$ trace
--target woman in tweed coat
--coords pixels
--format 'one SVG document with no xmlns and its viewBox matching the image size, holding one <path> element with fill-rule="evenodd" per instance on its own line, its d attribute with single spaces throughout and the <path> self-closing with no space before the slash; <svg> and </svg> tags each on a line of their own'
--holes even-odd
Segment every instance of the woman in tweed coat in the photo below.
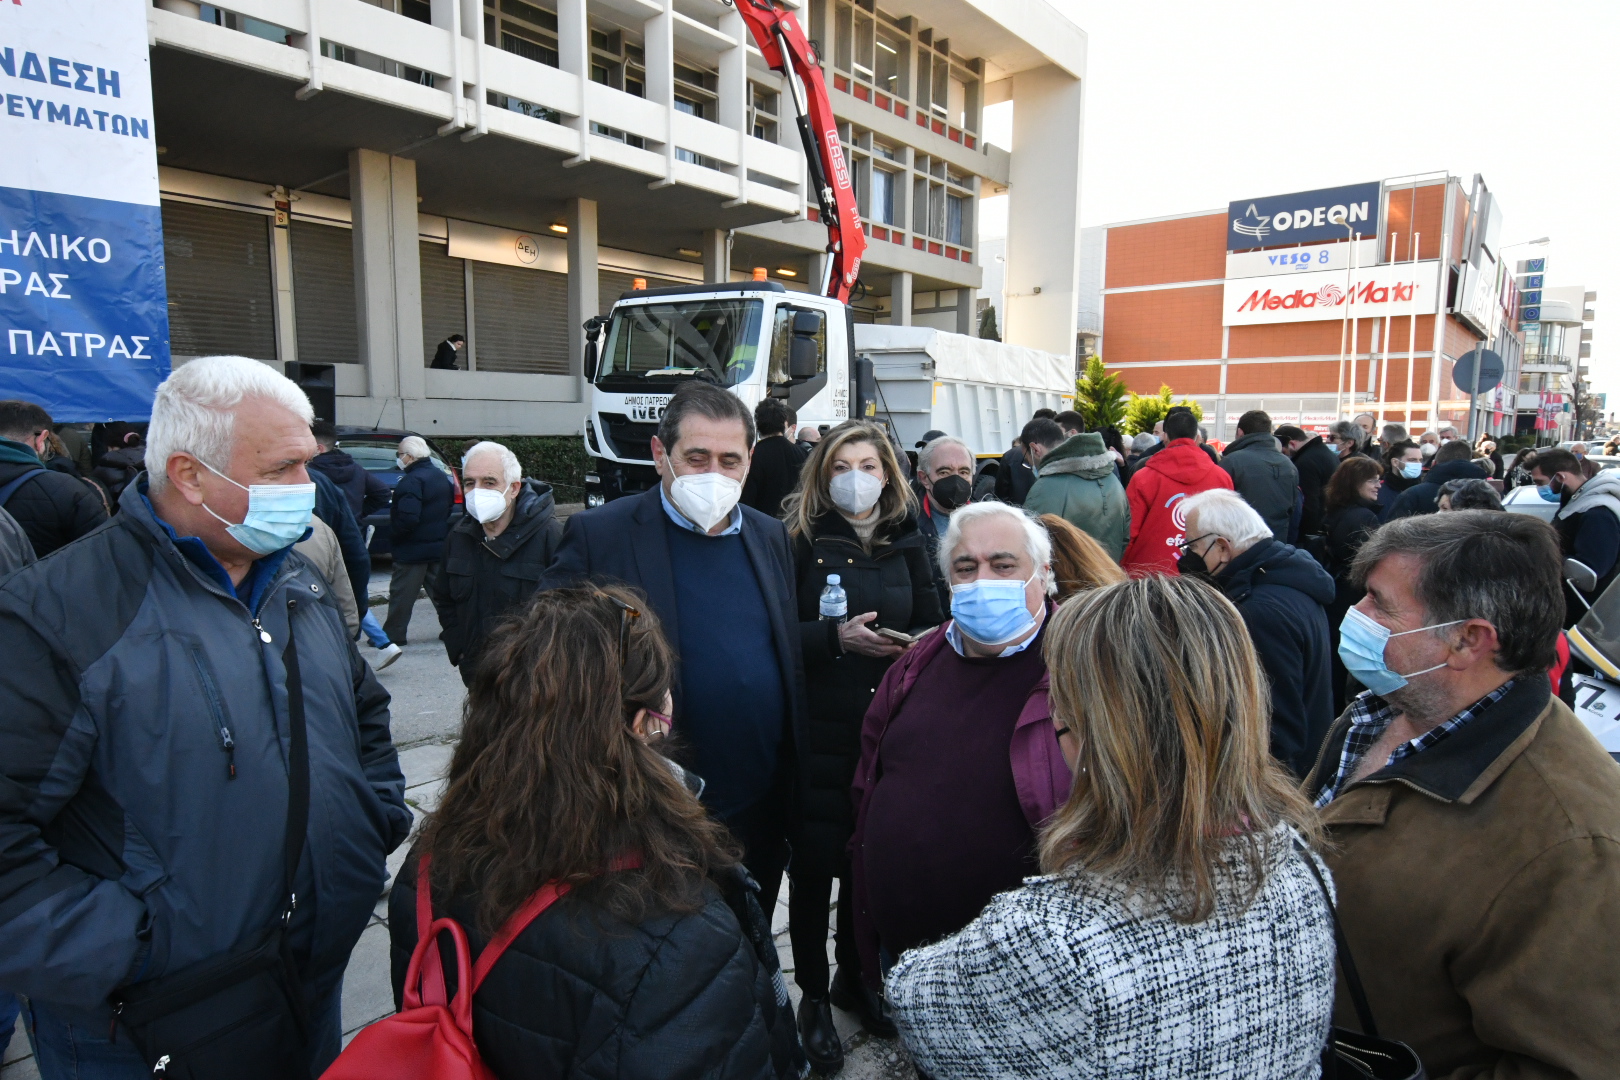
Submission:
<svg viewBox="0 0 1620 1080">
<path fill-rule="evenodd" d="M 1153 576 L 1080 594 L 1058 610 L 1046 637 L 1053 723 L 1077 781 L 1041 837 L 1042 876 L 996 898 L 972 924 L 941 942 L 906 952 L 885 983 L 896 1021 L 920 1071 L 937 1078 L 1131 1077 L 1158 1080 L 1309 1080 L 1318 1076 L 1334 997 L 1335 952 L 1327 905 L 1297 843 L 1318 836 L 1313 813 L 1268 753 L 1266 686 L 1239 614 L 1218 592 L 1190 578 Z"/>
</svg>

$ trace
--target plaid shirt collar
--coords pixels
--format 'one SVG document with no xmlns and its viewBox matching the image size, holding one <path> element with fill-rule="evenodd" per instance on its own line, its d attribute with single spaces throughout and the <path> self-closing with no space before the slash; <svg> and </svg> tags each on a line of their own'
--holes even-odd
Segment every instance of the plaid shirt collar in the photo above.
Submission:
<svg viewBox="0 0 1620 1080">
<path fill-rule="evenodd" d="M 1319 809 L 1332 802 L 1348 783 L 1361 761 L 1377 742 L 1394 718 L 1395 712 L 1384 699 L 1364 690 L 1352 703 L 1349 713 L 1350 723 L 1336 773 L 1314 801 Z M 1446 739 L 1492 705 L 1504 698 L 1515 684 L 1515 678 L 1510 680 L 1443 723 L 1412 740 L 1398 745 L 1381 768 L 1428 749 Z"/>
</svg>

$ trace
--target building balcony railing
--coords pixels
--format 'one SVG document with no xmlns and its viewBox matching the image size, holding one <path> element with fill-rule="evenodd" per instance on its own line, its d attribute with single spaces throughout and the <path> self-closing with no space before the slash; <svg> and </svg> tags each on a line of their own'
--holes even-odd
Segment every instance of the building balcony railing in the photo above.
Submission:
<svg viewBox="0 0 1620 1080">
<path fill-rule="evenodd" d="M 644 98 L 590 80 L 588 50 L 577 50 L 583 72 L 552 66 L 482 43 L 482 19 L 463 26 L 461 34 L 356 0 L 229 0 L 229 8 L 200 7 L 183 0 L 160 0 L 165 6 L 149 11 L 149 30 L 155 43 L 303 82 L 300 98 L 328 90 L 439 118 L 446 134 L 460 129 L 465 139 L 489 133 L 553 149 L 579 162 L 592 160 L 639 172 L 663 184 L 680 184 L 791 216 L 803 214 L 804 161 L 799 151 L 754 137 L 743 130 L 747 110 L 739 109 L 735 127 L 694 116 L 674 107 L 673 52 L 666 70 L 650 62 Z M 744 101 L 747 79 L 773 78 L 749 43 L 740 15 L 706 0 L 722 30 L 674 9 L 673 0 L 622 0 L 646 20 L 650 61 L 657 41 L 671 51 L 675 42 L 730 56 L 721 64 L 722 93 Z M 561 0 L 559 16 L 586 25 L 586 0 Z M 455 0 L 434 0 L 435 22 L 449 24 Z"/>
</svg>

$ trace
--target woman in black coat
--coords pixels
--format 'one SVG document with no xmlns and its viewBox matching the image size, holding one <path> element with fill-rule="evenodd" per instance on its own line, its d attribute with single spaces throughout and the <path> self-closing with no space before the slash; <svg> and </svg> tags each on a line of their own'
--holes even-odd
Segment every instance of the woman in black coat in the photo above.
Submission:
<svg viewBox="0 0 1620 1080">
<path fill-rule="evenodd" d="M 905 645 L 875 632 L 882 629 L 912 636 L 943 621 L 924 540 L 917 527 L 915 498 L 882 427 L 850 420 L 827 433 L 805 463 L 799 488 L 788 498 L 784 518 L 793 537 L 809 717 L 799 763 L 801 772 L 790 878 L 790 934 L 795 962 L 795 979 L 804 995 L 797 1020 L 810 1063 L 827 1074 L 842 1064 L 841 1044 L 833 1025 L 829 1001 L 861 1014 L 869 1032 L 892 1033 L 877 1004 L 861 989 L 846 851 L 855 821 L 850 789 L 859 758 L 862 721 L 880 680 Z M 818 601 L 834 573 L 847 597 L 847 620 L 822 621 Z M 830 984 L 825 945 L 833 880 L 840 880 L 836 933 L 837 983 Z"/>
<path fill-rule="evenodd" d="M 1332 638 L 1333 686 L 1335 712 L 1342 712 L 1347 698 L 1346 686 L 1347 672 L 1337 654 L 1339 627 L 1348 609 L 1361 600 L 1365 590 L 1354 586 L 1350 572 L 1355 556 L 1367 539 L 1382 523 L 1378 495 L 1382 473 L 1377 463 L 1365 457 L 1352 457 L 1339 466 L 1329 481 L 1324 496 L 1327 513 L 1324 519 L 1325 547 L 1329 558 L 1328 569 L 1335 581 L 1335 599 L 1327 611 Z"/>
<path fill-rule="evenodd" d="M 709 816 L 691 789 L 700 785 L 657 751 L 668 730 L 674 655 L 641 595 L 618 585 L 542 592 L 492 635 L 472 680 L 443 799 L 429 818 L 389 897 L 392 982 L 397 1005 L 418 935 L 417 882 L 421 857 L 429 856 L 433 916 L 461 923 L 475 958 L 510 917 L 545 884 L 563 882 L 568 891 L 518 933 L 472 998 L 473 1037 L 484 1062 L 500 1080 L 640 1077 L 781 1080 L 798 1077 L 804 1067 L 769 926 L 726 830 Z M 455 995 L 456 955 L 439 935 L 447 993 Z"/>
</svg>

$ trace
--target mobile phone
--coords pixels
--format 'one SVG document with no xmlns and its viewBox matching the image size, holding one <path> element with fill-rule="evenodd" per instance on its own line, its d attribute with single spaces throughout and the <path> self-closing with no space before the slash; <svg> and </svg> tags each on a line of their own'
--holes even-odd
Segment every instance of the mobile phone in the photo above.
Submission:
<svg viewBox="0 0 1620 1080">
<path fill-rule="evenodd" d="M 906 633 L 882 627 L 872 628 L 876 634 L 899 644 L 908 645 L 914 642 L 916 638 Z"/>
</svg>

